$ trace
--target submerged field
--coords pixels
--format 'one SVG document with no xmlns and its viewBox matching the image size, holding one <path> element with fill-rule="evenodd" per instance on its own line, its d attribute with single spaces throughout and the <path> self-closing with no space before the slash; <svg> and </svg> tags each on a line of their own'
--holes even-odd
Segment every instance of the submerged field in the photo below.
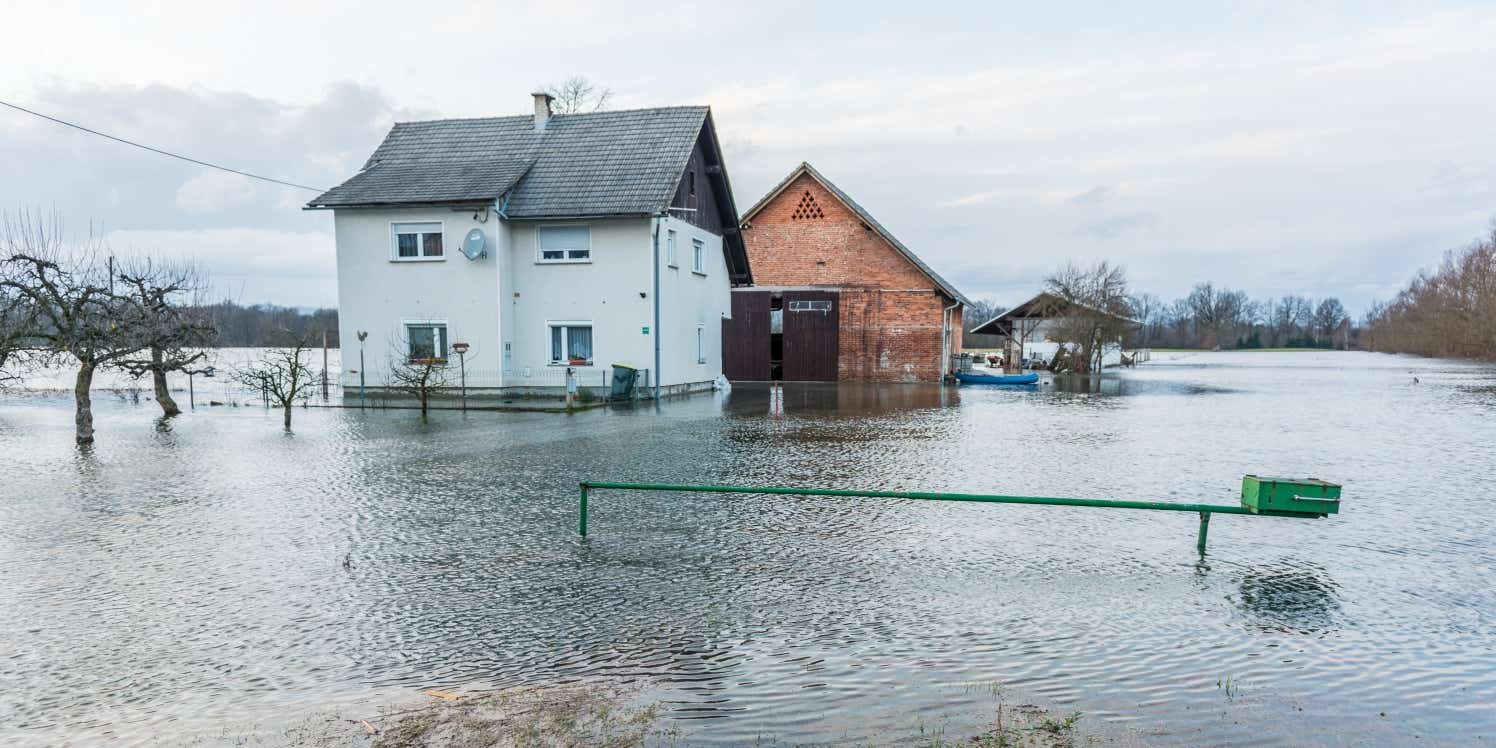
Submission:
<svg viewBox="0 0 1496 748">
<path fill-rule="evenodd" d="M 148 401 L 98 396 L 98 445 L 82 453 L 72 446 L 69 401 L 58 393 L 0 399 L 0 743 L 178 742 L 279 735 L 316 714 L 358 717 L 421 692 L 596 683 L 629 689 L 684 744 L 929 741 L 990 731 L 997 704 L 1037 704 L 1103 740 L 1149 744 L 1482 744 L 1496 739 L 1496 497 L 1496 370 L 1478 365 L 1357 353 L 1156 353 L 1153 362 L 1093 383 L 1027 390 L 788 385 L 781 418 L 763 388 L 580 415 L 439 412 L 424 422 L 409 411 L 298 409 L 293 434 L 261 408 L 206 408 L 162 424 Z M 1342 514 L 1322 521 L 1216 516 L 1207 556 L 1196 556 L 1191 514 L 851 499 L 598 492 L 586 542 L 575 536 L 577 482 L 583 479 L 966 491 L 1233 504 L 1244 472 L 1320 477 L 1345 484 Z"/>
</svg>

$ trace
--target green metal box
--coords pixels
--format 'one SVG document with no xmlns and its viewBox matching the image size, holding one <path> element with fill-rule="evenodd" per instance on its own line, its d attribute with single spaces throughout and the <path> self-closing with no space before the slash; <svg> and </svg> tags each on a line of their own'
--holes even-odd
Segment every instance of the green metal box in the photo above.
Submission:
<svg viewBox="0 0 1496 748">
<path fill-rule="evenodd" d="M 1341 486 L 1317 479 L 1301 479 L 1273 478 L 1247 475 L 1243 477 L 1241 503 L 1254 513 L 1265 515 L 1304 516 L 1325 516 L 1338 512 Z"/>
</svg>

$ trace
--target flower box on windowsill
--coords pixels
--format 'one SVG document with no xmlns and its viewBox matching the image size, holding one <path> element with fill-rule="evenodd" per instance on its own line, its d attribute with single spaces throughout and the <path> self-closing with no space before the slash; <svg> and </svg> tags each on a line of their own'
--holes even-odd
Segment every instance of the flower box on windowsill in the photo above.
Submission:
<svg viewBox="0 0 1496 748">
<path fill-rule="evenodd" d="M 447 359 L 443 358 L 411 357 L 407 360 L 409 364 L 423 366 L 428 365 L 445 365 Z"/>
<path fill-rule="evenodd" d="M 580 358 L 570 358 L 567 363 L 571 366 L 590 366 L 591 362 L 588 360 Z"/>
</svg>

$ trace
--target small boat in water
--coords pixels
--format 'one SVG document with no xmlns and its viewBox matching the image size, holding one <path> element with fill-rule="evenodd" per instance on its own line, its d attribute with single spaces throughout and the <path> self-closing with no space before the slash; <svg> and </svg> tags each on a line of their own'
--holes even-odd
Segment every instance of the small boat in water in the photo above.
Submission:
<svg viewBox="0 0 1496 748">
<path fill-rule="evenodd" d="M 1008 375 L 997 375 L 964 371 L 956 371 L 955 376 L 960 383 L 965 384 L 1014 385 L 1025 385 L 1037 383 L 1040 376 L 1036 373 L 1032 373 Z"/>
</svg>

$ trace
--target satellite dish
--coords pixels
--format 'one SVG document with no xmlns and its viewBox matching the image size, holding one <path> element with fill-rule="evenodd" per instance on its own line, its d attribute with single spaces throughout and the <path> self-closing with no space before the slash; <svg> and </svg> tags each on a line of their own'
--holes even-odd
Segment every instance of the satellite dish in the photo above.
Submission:
<svg viewBox="0 0 1496 748">
<path fill-rule="evenodd" d="M 485 247 L 486 241 L 485 235 L 481 229 L 475 228 L 467 233 L 462 243 L 461 250 L 466 257 L 470 260 L 475 260 L 486 255 Z"/>
</svg>

